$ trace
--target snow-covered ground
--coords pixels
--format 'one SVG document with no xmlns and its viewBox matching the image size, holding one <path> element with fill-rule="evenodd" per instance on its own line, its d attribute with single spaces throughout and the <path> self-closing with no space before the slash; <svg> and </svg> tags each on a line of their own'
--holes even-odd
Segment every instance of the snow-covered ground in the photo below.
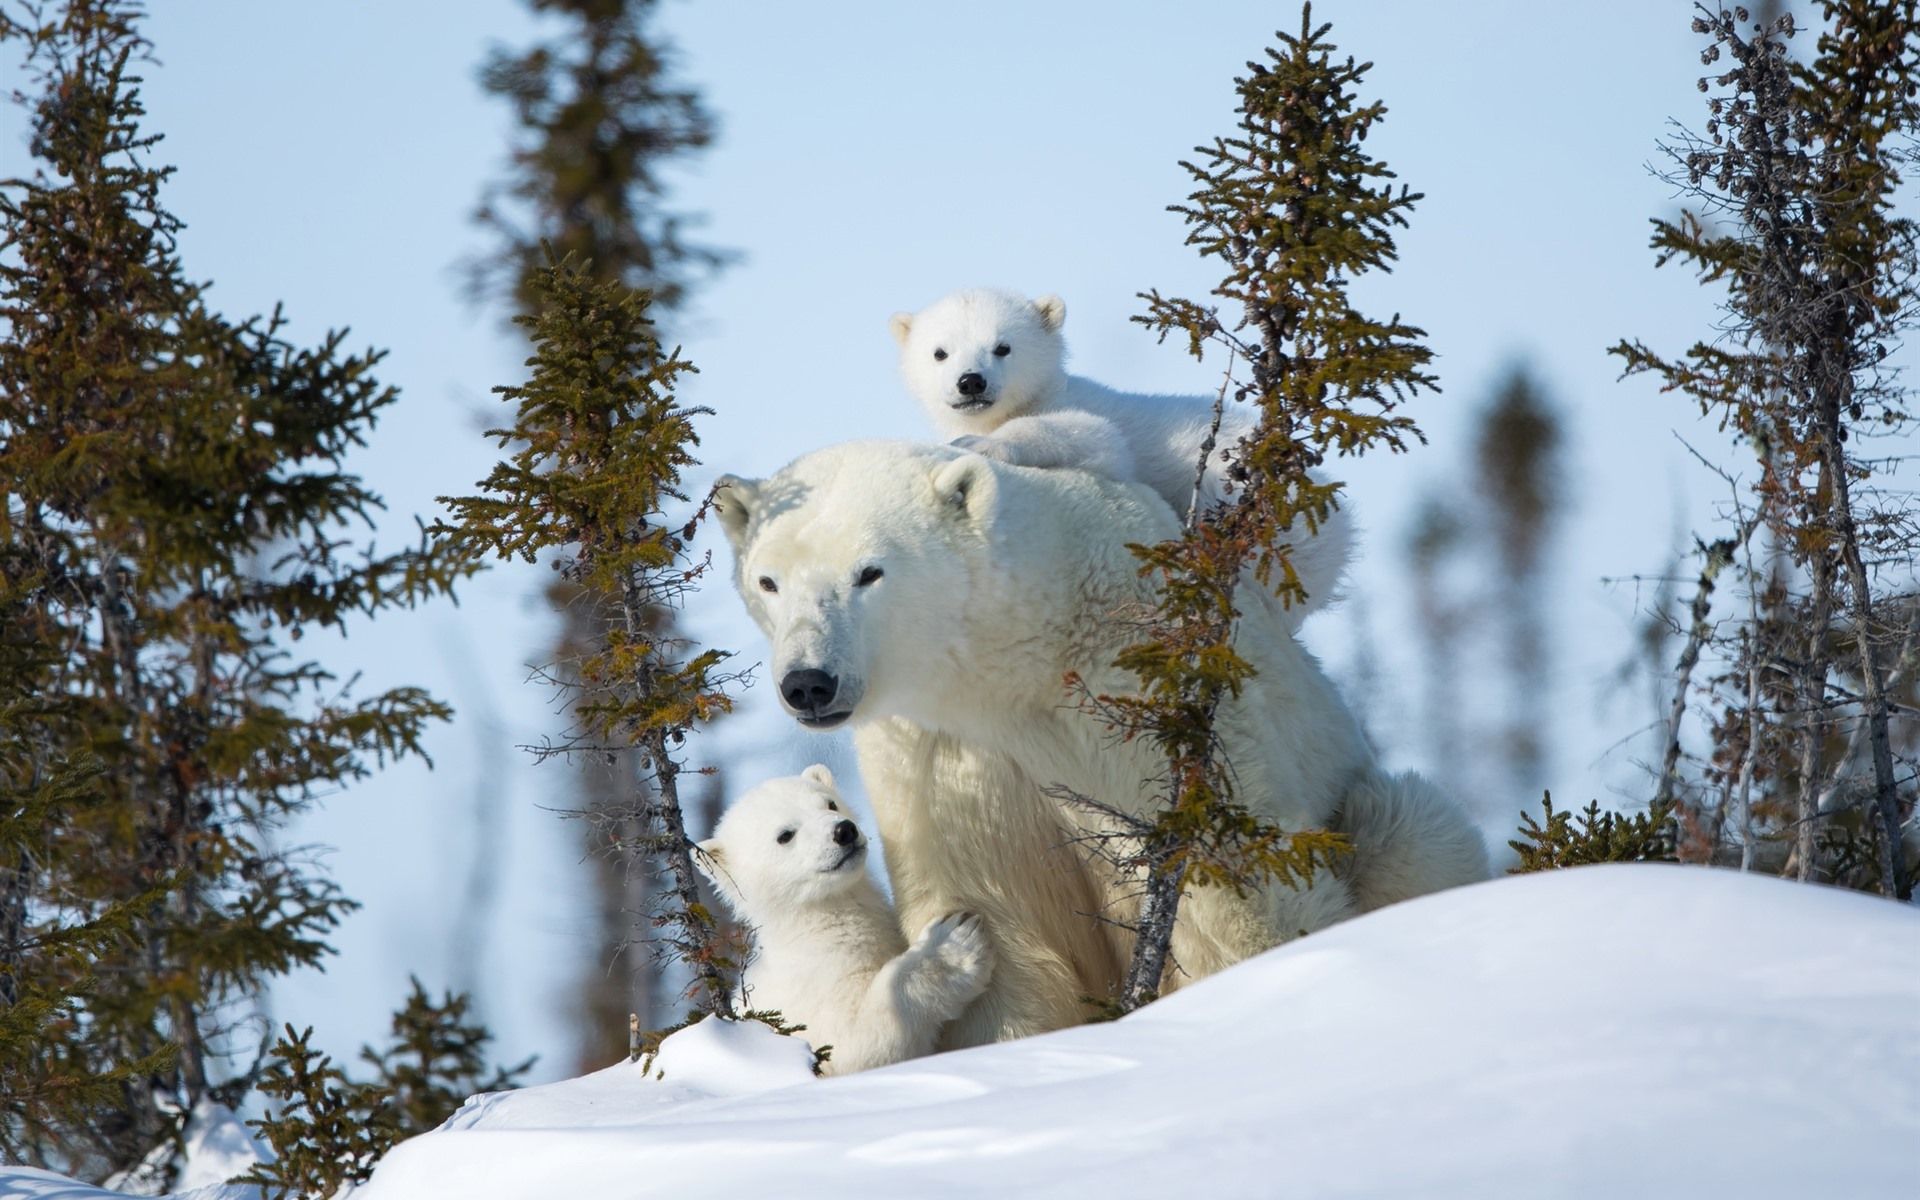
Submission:
<svg viewBox="0 0 1920 1200">
<path fill-rule="evenodd" d="M 184 1164 L 178 1190 L 162 1200 L 260 1200 L 259 1188 L 224 1182 L 247 1172 L 270 1153 L 238 1115 L 223 1105 L 205 1100 L 189 1117 L 184 1132 Z M 51 1173 L 0 1164 L 0 1200 L 98 1200 L 126 1196 L 151 1196 L 159 1185 L 150 1178 L 144 1185 L 140 1177 L 172 1156 L 172 1145 L 161 1145 L 148 1155 L 147 1162 L 98 1189 Z"/>
<path fill-rule="evenodd" d="M 757 1197 L 1250 1196 L 1910 1198 L 1920 1177 L 1920 910 L 1849 893 L 1691 867 L 1595 867 L 1502 880 L 1397 906 L 1278 949 L 1117 1022 L 921 1060 L 848 1078 L 812 1079 L 799 1048 L 759 1027 L 692 1029 L 668 1042 L 652 1079 L 628 1064 L 562 1083 L 475 1098 L 441 1130 L 397 1146 L 356 1200 L 729 1196 Z M 94 1194 L 44 1191 L 0 1171 L 0 1197 Z"/>
</svg>

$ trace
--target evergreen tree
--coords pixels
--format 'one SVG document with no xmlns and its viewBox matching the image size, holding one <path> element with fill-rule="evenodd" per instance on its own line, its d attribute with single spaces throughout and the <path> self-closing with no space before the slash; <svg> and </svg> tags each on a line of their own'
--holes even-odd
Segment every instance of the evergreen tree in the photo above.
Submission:
<svg viewBox="0 0 1920 1200">
<path fill-rule="evenodd" d="M 86 944 L 86 974 L 69 959 L 31 987 L 58 1018 L 42 1022 L 38 1064 L 56 1064 L 84 1111 L 57 1112 L 52 1134 L 40 1115 L 9 1110 L 7 1134 L 31 1161 L 98 1177 L 145 1160 L 202 1101 L 237 1102 L 258 1049 L 243 1022 L 272 979 L 329 953 L 325 937 L 352 903 L 308 864 L 275 850 L 271 833 L 310 807 L 315 797 L 419 748 L 424 729 L 448 709 L 417 688 L 361 697 L 288 647 L 299 636 L 444 593 L 471 567 L 437 544 L 379 553 L 363 542 L 381 501 L 343 465 L 396 395 L 373 376 L 379 353 L 347 354 L 341 332 L 307 348 L 287 341 L 281 315 L 232 322 L 209 308 L 205 286 L 188 280 L 175 251 L 179 224 L 160 200 L 170 169 L 153 164 L 158 138 L 140 130 L 138 5 L 124 0 L 73 0 L 57 10 L 10 9 L 5 32 L 25 51 L 32 80 L 32 176 L 0 182 L 0 595 L 11 608 L 8 641 L 28 665 L 31 697 L 5 710 L 0 740 L 9 822 L 39 823 L 41 836 L 10 836 L 9 896 L 25 885 L 30 951 Z M 31 705 L 57 696 L 61 720 L 37 719 Z M 26 1012 L 16 988 L 7 1021 Z"/>
<path fill-rule="evenodd" d="M 1710 109 L 1703 136 L 1688 133 L 1666 146 L 1693 206 L 1676 221 L 1655 220 L 1652 244 L 1660 264 L 1679 259 L 1725 293 L 1724 319 L 1714 337 L 1668 358 L 1635 341 L 1614 346 L 1628 373 L 1649 372 L 1720 421 L 1753 451 L 1756 479 L 1737 483 L 1733 534 L 1712 544 L 1702 581 L 1736 563 L 1747 612 L 1709 622 L 1714 597 L 1703 584 L 1682 658 L 1689 666 L 1709 646 L 1729 665 L 1707 682 L 1721 710 L 1712 727 L 1714 743 L 1691 824 L 1718 831 L 1730 796 L 1767 788 L 1790 795 L 1794 871 L 1805 879 L 1821 873 L 1820 835 L 1841 795 L 1857 790 L 1871 816 L 1878 890 L 1905 898 L 1912 887 L 1900 850 L 1902 825 L 1912 806 L 1912 763 L 1897 764 L 1893 692 L 1912 665 L 1913 509 L 1904 491 L 1884 486 L 1901 458 L 1872 455 L 1873 438 L 1910 432 L 1914 418 L 1890 354 L 1920 310 L 1916 222 L 1903 212 L 1903 180 L 1920 122 L 1920 7 L 1915 0 L 1819 0 L 1819 38 L 1811 59 L 1797 62 L 1786 50 L 1798 27 L 1790 14 L 1752 23 L 1745 7 L 1698 6 L 1692 28 L 1706 39 L 1701 61 L 1727 67 L 1698 82 Z M 1679 793 L 1681 720 L 1690 699 L 1682 682 L 1670 724 L 1660 792 Z M 1764 528 L 1791 568 L 1780 575 L 1753 566 L 1751 540 Z"/>
<path fill-rule="evenodd" d="M 707 148 L 715 125 L 696 92 L 671 76 L 672 48 L 651 26 L 657 12 L 654 0 L 533 0 L 533 9 L 560 18 L 560 32 L 520 53 L 494 50 L 482 73 L 483 88 L 512 104 L 517 135 L 508 179 L 490 189 L 475 218 L 497 236 L 494 251 L 470 264 L 475 294 L 504 294 L 519 314 L 533 315 L 548 245 L 593 277 L 651 291 L 654 319 L 680 306 L 691 286 L 726 261 L 722 253 L 681 240 L 687 217 L 667 211 L 663 167 Z M 590 755 L 579 763 L 579 800 L 572 812 L 584 820 L 599 936 L 580 985 L 582 1070 L 604 1066 L 625 1050 L 630 1013 L 652 1028 L 664 1023 L 672 998 L 663 963 L 642 950 L 658 864 L 645 855 L 644 817 L 632 804 L 639 782 L 631 756 L 610 763 Z M 557 675 L 577 685 L 577 664 L 604 642 L 616 617 L 564 579 L 548 590 L 562 626 L 554 652 Z M 656 635 L 670 636 L 671 610 L 655 609 L 644 614 Z"/>
<path fill-rule="evenodd" d="M 1437 782 L 1459 796 L 1469 796 L 1473 786 L 1467 774 L 1478 765 L 1459 761 L 1458 750 L 1466 738 L 1463 725 L 1467 710 L 1461 687 L 1467 677 L 1460 667 L 1461 652 L 1475 612 L 1457 581 L 1457 568 L 1470 551 L 1470 529 L 1460 510 L 1463 506 L 1450 487 L 1429 492 L 1418 504 L 1405 544 L 1406 568 L 1422 654 L 1420 720 L 1426 752 Z"/>
<path fill-rule="evenodd" d="M 485 1051 L 493 1036 L 484 1026 L 470 1019 L 471 998 L 446 991 L 436 1003 L 416 977 L 406 1000 L 391 1020 L 392 1042 L 383 1051 L 363 1045 L 360 1058 L 374 1070 L 369 1083 L 400 1136 L 411 1136 L 437 1128 L 472 1095 L 512 1088 L 534 1063 L 531 1058 L 509 1068 L 491 1064 Z"/>
<path fill-rule="evenodd" d="M 564 33 L 517 54 L 495 49 L 482 72 L 482 87 L 512 104 L 517 131 L 509 176 L 487 194 L 475 218 L 498 237 L 495 251 L 470 263 L 472 285 L 479 294 L 507 292 L 517 313 L 534 313 L 542 293 L 537 281 L 547 261 L 543 245 L 597 276 L 651 292 L 656 312 L 676 308 L 691 284 L 727 261 L 725 253 L 682 240 L 689 217 L 666 210 L 663 168 L 710 145 L 715 125 L 696 91 L 679 85 L 671 75 L 672 48 L 650 28 L 658 0 L 528 0 L 535 12 L 559 18 Z"/>
<path fill-rule="evenodd" d="M 359 1057 L 373 1069 L 372 1078 L 356 1081 L 311 1045 L 312 1027 L 297 1032 L 290 1024 L 268 1053 L 271 1061 L 257 1085 L 268 1115 L 249 1121 L 273 1156 L 241 1177 L 276 1195 L 308 1200 L 333 1200 L 343 1186 L 366 1181 L 385 1152 L 400 1140 L 436 1129 L 474 1094 L 515 1088 L 534 1060 L 509 1067 L 491 1066 L 485 1052 L 490 1032 L 468 1019 L 469 997 L 447 993 L 436 1003 L 415 978 L 409 996 L 391 1020 L 392 1042 L 383 1050 L 364 1045 Z"/>
<path fill-rule="evenodd" d="M 256 1165 L 238 1181 L 261 1185 L 261 1196 L 291 1197 L 297 1200 L 332 1200 L 344 1186 L 366 1182 L 381 1156 L 401 1135 L 393 1113 L 383 1109 L 377 1089 L 349 1081 L 331 1059 L 311 1046 L 312 1028 L 298 1031 L 287 1025 L 282 1038 L 271 1048 L 271 1062 L 258 1087 L 271 1105 L 271 1116 L 250 1122 L 271 1153 L 271 1160 Z"/>
<path fill-rule="evenodd" d="M 1370 269 L 1386 270 L 1396 254 L 1392 235 L 1418 197 L 1360 149 L 1366 134 L 1385 114 L 1384 105 L 1360 102 L 1352 90 L 1370 67 L 1340 59 L 1305 5 L 1298 36 L 1286 35 L 1238 80 L 1238 130 L 1196 151 L 1200 162 L 1183 164 L 1198 187 L 1177 211 L 1189 226 L 1187 242 L 1227 270 L 1213 293 L 1229 311 L 1149 292 L 1143 322 L 1163 338 L 1179 332 L 1197 358 L 1211 345 L 1229 357 L 1215 413 L 1232 397 L 1259 409 L 1258 424 L 1234 450 L 1227 498 L 1207 512 L 1195 505 L 1181 539 L 1134 550 L 1163 593 L 1142 639 L 1116 662 L 1140 678 L 1138 695 L 1093 697 L 1093 705 L 1127 737 L 1147 737 L 1166 755 L 1163 801 L 1156 819 L 1124 830 L 1136 847 L 1129 864 L 1145 872 L 1145 898 L 1120 1005 L 1125 1010 L 1150 1000 L 1161 986 L 1180 892 L 1188 885 L 1242 887 L 1269 876 L 1297 885 L 1343 844 L 1328 831 L 1285 831 L 1263 824 L 1235 797 L 1231 772 L 1219 756 L 1212 725 L 1219 702 L 1238 691 L 1253 669 L 1233 648 L 1237 588 L 1269 588 L 1288 604 L 1304 597 L 1284 540 L 1287 529 L 1315 530 L 1337 504 L 1339 485 L 1309 475 L 1329 457 L 1383 446 L 1398 451 L 1419 434 L 1410 418 L 1395 411 L 1412 394 L 1435 387 L 1421 329 L 1362 316 L 1348 301 L 1348 282 Z"/>
<path fill-rule="evenodd" d="M 150 895 L 105 899 L 96 903 L 62 903 L 55 883 L 74 872 L 65 855 L 75 847 L 74 827 L 97 821 L 96 760 L 63 757 L 80 741 L 72 703 L 47 686 L 57 659 L 33 623 L 37 581 L 23 571 L 0 569 L 0 755 L 0 1161 L 57 1162 L 72 1131 L 86 1128 L 117 1101 L 123 1088 L 168 1067 L 172 1055 L 164 1048 L 139 1061 L 95 1060 L 73 1034 L 97 988 L 92 961 L 125 948 L 135 916 L 157 898 Z"/>
<path fill-rule="evenodd" d="M 1506 820 L 1517 798 L 1542 789 L 1551 730 L 1543 722 L 1540 701 L 1550 679 L 1545 575 L 1563 502 L 1559 448 L 1562 435 L 1558 407 L 1525 368 L 1514 367 L 1503 374 L 1472 420 L 1470 470 L 1457 473 L 1467 482 L 1435 484 L 1419 505 L 1406 544 L 1406 566 L 1423 648 L 1425 693 L 1421 720 L 1430 757 L 1450 789 L 1487 815 Z M 1494 697 L 1474 694 L 1475 676 L 1461 667 L 1464 661 L 1498 663 L 1502 713 L 1483 730 L 1471 716 Z M 1460 745 L 1488 748 L 1463 762 Z"/>
<path fill-rule="evenodd" d="M 1543 820 L 1536 820 L 1531 813 L 1523 813 L 1518 838 L 1509 842 L 1519 861 L 1508 873 L 1516 874 L 1610 862 L 1670 862 L 1675 860 L 1676 824 L 1669 804 L 1654 804 L 1647 812 L 1631 815 L 1602 810 L 1597 802 L 1591 802 L 1580 814 L 1554 809 L 1549 792 L 1542 799 Z"/>
<path fill-rule="evenodd" d="M 1502 794 L 1523 795 L 1544 787 L 1548 736 L 1541 704 L 1551 675 L 1546 613 L 1545 576 L 1550 539 L 1563 501 L 1559 455 L 1561 436 L 1559 417 L 1547 395 L 1524 369 L 1516 368 L 1504 378 L 1479 420 L 1475 439 L 1476 493 L 1486 513 L 1495 570 L 1488 572 L 1487 609 L 1499 615 L 1498 658 L 1503 662 L 1507 693 L 1503 735 L 1495 740 L 1506 768 Z"/>
<path fill-rule="evenodd" d="M 689 555 L 688 542 L 705 506 L 681 521 L 668 517 L 668 509 L 685 504 L 682 475 L 695 464 L 693 418 L 706 411 L 677 404 L 673 388 L 692 365 L 662 347 L 649 313 L 650 296 L 563 262 L 540 275 L 532 313 L 517 318 L 532 337 L 531 376 L 524 385 L 495 389 L 515 409 L 512 425 L 488 433 L 513 450 L 480 485 L 484 495 L 444 499 L 454 519 L 434 527 L 463 552 L 534 562 L 548 552 L 561 578 L 613 618 L 569 685 L 574 725 L 560 740 L 541 747 L 541 757 L 576 756 L 631 763 L 638 780 L 631 808 L 640 824 L 639 853 L 664 862 L 667 883 L 651 914 L 655 950 L 690 966 L 699 1003 L 705 1010 L 730 1016 L 731 952 L 710 909 L 701 900 L 681 799 L 681 749 L 689 731 L 730 709 L 725 652 L 698 649 L 649 614 L 674 609 L 711 566 Z"/>
</svg>

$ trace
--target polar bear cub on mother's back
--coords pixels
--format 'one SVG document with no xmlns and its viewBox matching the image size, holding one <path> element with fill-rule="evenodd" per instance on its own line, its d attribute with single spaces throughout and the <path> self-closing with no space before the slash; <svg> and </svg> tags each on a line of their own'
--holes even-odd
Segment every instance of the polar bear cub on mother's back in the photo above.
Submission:
<svg viewBox="0 0 1920 1200">
<path fill-rule="evenodd" d="M 804 1025 L 811 1045 L 833 1047 L 825 1071 L 840 1075 L 931 1053 L 942 1028 L 985 990 L 992 968 L 992 952 L 976 916 L 955 912 L 932 922 L 908 945 L 889 902 L 866 872 L 867 841 L 846 814 L 828 768 L 817 764 L 796 777 L 773 779 L 751 790 L 727 811 L 697 858 L 722 898 L 754 932 L 755 953 L 743 974 L 744 1008 L 778 1011 L 788 1022 Z"/>
<path fill-rule="evenodd" d="M 958 447 L 1018 466 L 1041 468 L 1074 467 L 1110 478 L 1148 484 L 1181 516 L 1190 508 L 1200 452 L 1211 427 L 1214 396 L 1125 393 L 1066 371 L 1065 304 L 1057 295 L 1031 299 L 996 289 L 965 289 L 948 295 L 918 313 L 896 313 L 889 324 L 900 347 L 903 376 L 938 430 Z M 1291 561 L 1308 598 L 1285 619 L 1292 625 L 1334 594 L 1352 548 L 1351 522 L 1339 508 L 1312 535 L 1297 529 Z M 1246 405 L 1228 403 L 1205 477 L 1202 502 L 1218 501 L 1237 444 L 1254 427 L 1255 415 Z"/>
</svg>

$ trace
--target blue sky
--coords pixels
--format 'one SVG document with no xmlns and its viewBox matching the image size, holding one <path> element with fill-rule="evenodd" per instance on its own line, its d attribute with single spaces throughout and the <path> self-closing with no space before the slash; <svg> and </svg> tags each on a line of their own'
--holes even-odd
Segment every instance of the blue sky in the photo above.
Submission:
<svg viewBox="0 0 1920 1200">
<path fill-rule="evenodd" d="M 1289 4 L 1054 3 L 732 5 L 668 2 L 661 24 L 722 123 L 718 147 L 675 177 L 678 207 L 706 215 L 705 235 L 742 259 L 697 296 L 679 328 L 699 372 L 684 397 L 717 410 L 702 430 L 707 472 L 766 473 L 803 451 L 847 437 L 927 435 L 897 376 L 885 318 L 959 286 L 986 284 L 1064 295 L 1075 369 L 1130 390 L 1207 391 L 1213 374 L 1129 325 L 1141 289 L 1202 296 L 1212 277 L 1165 208 L 1188 190 L 1177 160 L 1231 124 L 1232 76 L 1298 14 Z M 1676 433 L 1710 449 L 1724 442 L 1681 401 L 1619 374 L 1604 348 L 1624 335 L 1676 350 L 1710 329 L 1711 302 L 1683 272 L 1653 270 L 1645 222 L 1676 203 L 1646 168 L 1670 116 L 1696 120 L 1698 53 L 1679 0 L 1590 5 L 1321 2 L 1340 46 L 1376 64 L 1364 87 L 1392 110 L 1367 145 L 1424 194 L 1393 274 L 1360 285 L 1361 304 L 1427 328 L 1445 391 L 1413 408 L 1432 444 L 1406 456 L 1338 464 L 1369 543 L 1353 575 L 1380 663 L 1371 724 L 1395 766 L 1426 766 L 1415 701 L 1421 686 L 1399 549 L 1414 500 L 1461 472 L 1471 415 L 1505 365 L 1527 361 L 1567 410 L 1574 517 L 1553 568 L 1556 674 L 1538 703 L 1560 735 L 1549 770 L 1557 796 L 1606 797 L 1637 779 L 1630 735 L 1650 717 L 1644 690 L 1612 686 L 1635 615 L 1635 588 L 1601 579 L 1661 571 L 1683 530 L 1704 527 L 1721 485 L 1689 461 Z M 509 0 L 284 5 L 201 0 L 156 6 L 146 99 L 177 177 L 166 199 L 184 221 L 183 258 L 230 316 L 286 304 L 300 338 L 350 324 L 354 342 L 389 348 L 383 376 L 405 392 L 355 465 L 388 497 L 394 539 L 486 472 L 492 386 L 520 379 L 521 344 L 460 298 L 454 265 L 485 244 L 468 215 L 503 159 L 507 113 L 479 93 L 474 71 L 490 43 L 524 44 L 535 25 Z M 340 930 L 336 960 L 275 990 L 273 1017 L 318 1026 L 320 1042 L 340 1053 L 378 1036 L 408 977 L 475 988 L 507 1054 L 543 1053 L 543 1076 L 570 1067 L 570 994 L 594 946 L 574 828 L 542 807 L 565 803 L 566 770 L 536 769 L 514 748 L 558 727 L 550 697 L 526 678 L 548 635 L 540 568 L 499 567 L 450 603 L 387 619 L 323 650 L 341 673 L 363 672 L 364 688 L 418 682 L 453 700 L 461 716 L 430 739 L 436 769 L 409 764 L 334 796 L 290 840 L 321 846 L 346 891 L 367 905 Z M 763 688 L 701 753 L 727 763 L 735 786 L 821 758 L 851 768 L 843 743 L 804 735 L 767 711 Z M 756 661 L 761 646 L 722 577 L 690 618 L 701 634 Z M 1310 621 L 1305 638 L 1339 675 L 1352 667 L 1354 607 Z M 497 868 L 468 887 L 478 829 L 493 820 L 502 836 Z M 0 176 L 25 161 L 17 114 L 0 120 Z M 1477 795 L 1477 810 L 1508 813 L 1528 798 Z M 1491 666 L 1466 662 L 1467 692 Z"/>
</svg>

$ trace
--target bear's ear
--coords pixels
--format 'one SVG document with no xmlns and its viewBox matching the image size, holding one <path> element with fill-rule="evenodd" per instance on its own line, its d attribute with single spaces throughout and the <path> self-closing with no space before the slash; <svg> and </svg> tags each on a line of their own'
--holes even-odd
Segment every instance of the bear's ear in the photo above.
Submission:
<svg viewBox="0 0 1920 1200">
<path fill-rule="evenodd" d="M 991 465 L 983 455 L 967 453 L 939 467 L 933 478 L 935 495 L 947 510 L 975 518 L 983 513 L 990 498 L 995 479 Z"/>
<path fill-rule="evenodd" d="M 741 549 L 747 528 L 759 501 L 760 482 L 731 475 L 723 475 L 715 483 L 712 495 L 713 503 L 729 541 L 736 553 Z"/>
<path fill-rule="evenodd" d="M 913 314 L 905 312 L 895 312 L 889 319 L 889 327 L 897 343 L 904 346 L 910 336 L 913 322 Z"/>
<path fill-rule="evenodd" d="M 807 779 L 831 790 L 836 788 L 834 777 L 826 765 L 816 763 L 804 769 L 801 774 L 802 778 Z"/>
<path fill-rule="evenodd" d="M 1066 314 L 1066 307 L 1062 298 L 1057 295 L 1050 294 L 1033 301 L 1033 306 L 1047 332 L 1058 332 L 1063 326 Z"/>
</svg>

